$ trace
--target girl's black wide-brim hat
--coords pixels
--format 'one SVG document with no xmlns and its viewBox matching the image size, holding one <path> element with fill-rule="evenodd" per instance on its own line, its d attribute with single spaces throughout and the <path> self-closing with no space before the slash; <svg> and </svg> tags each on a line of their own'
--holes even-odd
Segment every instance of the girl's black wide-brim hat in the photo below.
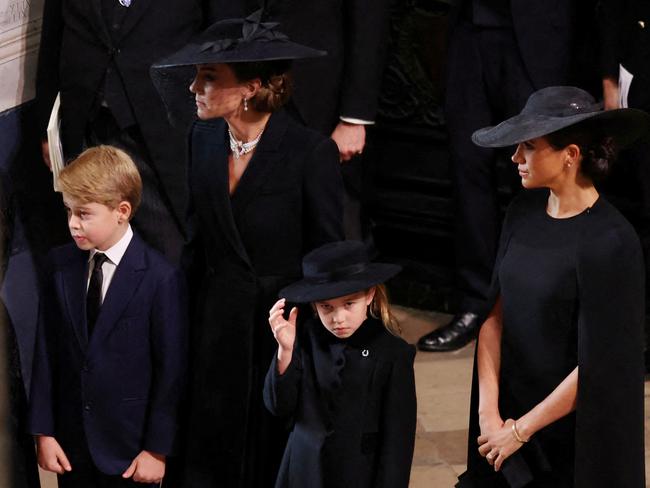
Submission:
<svg viewBox="0 0 650 488">
<path fill-rule="evenodd" d="M 379 284 L 383 283 L 401 271 L 401 266 L 393 264 L 371 262 L 365 245 L 357 241 L 340 241 L 326 244 L 308 253 L 303 259 L 303 279 L 284 288 L 279 292 L 279 296 L 285 298 L 290 302 L 303 303 L 335 298 L 358 292 Z"/>
<path fill-rule="evenodd" d="M 196 108 L 193 97 L 188 91 L 196 73 L 195 66 L 205 64 L 256 62 L 290 60 L 324 56 L 328 53 L 291 41 L 285 34 L 278 30 L 278 22 L 262 22 L 263 10 L 261 9 L 246 18 L 220 20 L 213 24 L 178 51 L 154 63 L 150 70 L 152 80 L 165 104 L 171 123 L 176 126 L 185 126 L 195 118 Z"/>
<path fill-rule="evenodd" d="M 640 110 L 627 108 L 604 111 L 601 105 L 589 93 L 576 87 L 564 86 L 542 88 L 531 95 L 521 113 L 504 121 L 497 125 L 478 130 L 472 134 L 472 141 L 479 146 L 493 148 L 510 146 L 555 132 L 573 125 L 589 121 L 600 131 L 614 139 L 619 147 L 627 146 L 650 133 L 650 115 Z"/>
</svg>

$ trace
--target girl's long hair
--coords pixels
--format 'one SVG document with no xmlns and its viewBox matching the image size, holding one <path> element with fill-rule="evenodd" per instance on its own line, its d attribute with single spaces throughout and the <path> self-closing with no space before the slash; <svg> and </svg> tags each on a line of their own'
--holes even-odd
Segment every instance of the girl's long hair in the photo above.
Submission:
<svg viewBox="0 0 650 488">
<path fill-rule="evenodd" d="M 386 286 L 383 283 L 378 285 L 374 286 L 375 292 L 373 299 L 369 306 L 369 312 L 370 316 L 381 321 L 388 331 L 395 336 L 399 336 L 401 333 L 401 328 L 398 321 L 392 313 Z"/>
</svg>

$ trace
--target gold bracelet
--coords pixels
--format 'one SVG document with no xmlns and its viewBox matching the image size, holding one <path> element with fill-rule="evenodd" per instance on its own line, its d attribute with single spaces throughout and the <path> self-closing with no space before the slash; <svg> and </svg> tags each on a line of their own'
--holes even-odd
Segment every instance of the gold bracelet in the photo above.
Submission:
<svg viewBox="0 0 650 488">
<path fill-rule="evenodd" d="M 523 444 L 528 442 L 528 440 L 526 440 L 522 439 L 517 429 L 516 421 L 514 419 L 513 421 L 512 428 L 512 432 L 514 437 L 518 442 Z"/>
</svg>

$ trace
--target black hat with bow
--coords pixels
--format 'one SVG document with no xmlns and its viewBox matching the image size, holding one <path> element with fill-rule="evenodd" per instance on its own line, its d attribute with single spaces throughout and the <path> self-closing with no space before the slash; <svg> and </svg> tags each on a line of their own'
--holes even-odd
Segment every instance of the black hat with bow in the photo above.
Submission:
<svg viewBox="0 0 650 488">
<path fill-rule="evenodd" d="M 170 68 L 168 67 L 220 63 L 253 62 L 259 61 L 288 60 L 323 56 L 328 54 L 324 51 L 318 50 L 293 42 L 284 34 L 277 29 L 279 22 L 261 22 L 263 11 L 260 9 L 244 19 L 230 19 L 219 21 L 215 23 L 177 52 L 153 65 L 153 69 Z"/>
<path fill-rule="evenodd" d="M 312 251 L 305 256 L 302 263 L 303 279 L 284 288 L 279 292 L 279 296 L 296 303 L 302 303 L 339 297 L 365 290 L 373 286 L 383 283 L 395 275 L 402 269 L 400 265 L 371 262 L 367 248 L 362 242 L 349 240 L 328 243 Z"/>
<path fill-rule="evenodd" d="M 324 56 L 326 52 L 308 47 L 291 41 L 285 34 L 278 30 L 278 22 L 262 22 L 263 8 L 246 18 L 228 19 L 216 22 L 178 51 L 155 63 L 150 70 L 152 79 L 166 106 L 172 125 L 186 125 L 195 115 L 195 106 L 193 98 L 189 96 L 188 88 L 194 78 L 196 65 L 207 64 L 255 62 L 290 60 Z"/>
</svg>

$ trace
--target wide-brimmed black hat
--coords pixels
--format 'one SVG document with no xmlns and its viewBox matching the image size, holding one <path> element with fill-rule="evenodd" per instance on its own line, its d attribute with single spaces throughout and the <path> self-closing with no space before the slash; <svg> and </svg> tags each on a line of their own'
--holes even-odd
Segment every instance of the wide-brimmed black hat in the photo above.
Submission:
<svg viewBox="0 0 650 488">
<path fill-rule="evenodd" d="M 302 267 L 303 271 L 303 279 L 284 288 L 279 292 L 279 296 L 292 302 L 301 303 L 330 299 L 354 293 L 384 282 L 395 275 L 402 269 L 399 265 L 384 263 L 371 263 L 365 244 L 357 241 L 340 241 L 326 244 L 308 253 L 303 259 Z"/>
<path fill-rule="evenodd" d="M 152 65 L 150 71 L 151 77 L 166 107 L 171 123 L 176 126 L 185 126 L 195 118 L 196 106 L 188 89 L 196 74 L 195 65 L 207 64 L 282 61 L 324 56 L 328 53 L 292 41 L 278 29 L 279 24 L 275 22 L 262 22 L 264 10 L 260 9 L 246 18 L 228 19 L 216 22 L 176 52 Z"/>
<path fill-rule="evenodd" d="M 222 20 L 215 23 L 177 52 L 155 63 L 152 69 L 158 69 L 171 67 L 217 63 L 228 63 L 300 59 L 327 55 L 325 51 L 314 49 L 292 41 L 278 29 L 279 23 L 275 22 L 262 22 L 263 11 L 260 9 L 246 18 Z"/>
<path fill-rule="evenodd" d="M 546 135 L 576 124 L 590 121 L 608 136 L 613 137 L 619 147 L 627 146 L 650 132 L 650 115 L 640 110 L 627 108 L 604 111 L 602 107 L 589 93 L 579 88 L 567 86 L 557 86 L 540 89 L 531 95 L 521 113 L 504 121 L 497 125 L 478 130 L 472 134 L 472 141 L 479 146 L 492 148 L 512 146 L 528 140 Z"/>
</svg>

